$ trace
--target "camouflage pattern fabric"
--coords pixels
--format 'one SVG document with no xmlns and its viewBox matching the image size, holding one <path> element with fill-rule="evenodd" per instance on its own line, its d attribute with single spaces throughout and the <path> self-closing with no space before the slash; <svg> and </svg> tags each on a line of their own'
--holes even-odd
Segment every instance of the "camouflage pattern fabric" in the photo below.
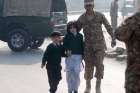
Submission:
<svg viewBox="0 0 140 93">
<path fill-rule="evenodd" d="M 92 79 L 93 78 L 93 74 L 94 66 L 96 66 L 96 70 L 98 70 L 95 72 L 99 72 L 99 74 L 95 76 L 99 76 L 96 78 L 103 78 L 103 67 L 104 52 L 106 48 L 105 40 L 103 34 L 102 27 L 102 23 L 105 26 L 108 32 L 111 36 L 113 39 L 113 34 L 112 29 L 110 25 L 104 15 L 98 12 L 93 12 L 92 16 L 91 14 L 90 16 L 85 13 L 80 16 L 78 20 L 78 24 L 80 25 L 79 27 L 83 28 L 83 32 L 85 37 L 85 48 L 84 53 L 85 57 L 84 58 L 86 66 L 85 73 L 85 79 L 88 80 Z M 101 65 L 103 66 L 99 66 L 98 66 L 98 64 Z M 98 71 L 99 70 L 101 71 Z"/>
<path fill-rule="evenodd" d="M 117 39 L 124 42 L 126 45 L 128 57 L 127 58 L 127 66 L 125 76 L 125 83 L 126 93 L 140 93 L 140 12 L 137 13 L 130 17 L 126 19 L 122 25 L 118 27 L 115 33 Z"/>
</svg>

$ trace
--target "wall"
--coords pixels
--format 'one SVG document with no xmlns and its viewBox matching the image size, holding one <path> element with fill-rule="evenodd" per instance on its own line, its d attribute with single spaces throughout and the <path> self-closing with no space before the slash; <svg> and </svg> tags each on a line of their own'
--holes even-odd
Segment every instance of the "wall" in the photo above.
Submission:
<svg viewBox="0 0 140 93">
<path fill-rule="evenodd" d="M 82 6 L 84 6 L 83 2 L 85 1 L 83 0 L 65 0 L 67 4 L 68 10 L 71 11 L 84 11 L 84 7 Z M 110 4 L 112 0 L 95 0 L 95 9 L 99 11 L 109 11 L 110 7 Z M 121 10 L 124 0 L 119 0 L 119 10 Z"/>
</svg>

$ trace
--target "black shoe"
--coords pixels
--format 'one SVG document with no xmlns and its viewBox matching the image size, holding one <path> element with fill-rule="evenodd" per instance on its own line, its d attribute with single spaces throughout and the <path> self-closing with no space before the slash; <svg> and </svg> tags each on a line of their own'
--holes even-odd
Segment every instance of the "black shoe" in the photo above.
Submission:
<svg viewBox="0 0 140 93">
<path fill-rule="evenodd" d="M 74 93 L 71 91 L 67 92 L 70 93 Z"/>
<path fill-rule="evenodd" d="M 76 91 L 75 89 L 74 93 L 78 93 L 77 89 Z"/>
</svg>

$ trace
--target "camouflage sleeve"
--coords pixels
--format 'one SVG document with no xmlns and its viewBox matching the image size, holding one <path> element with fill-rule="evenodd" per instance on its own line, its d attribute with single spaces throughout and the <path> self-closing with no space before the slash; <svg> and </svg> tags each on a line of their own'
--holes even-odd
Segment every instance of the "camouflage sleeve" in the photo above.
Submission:
<svg viewBox="0 0 140 93">
<path fill-rule="evenodd" d="M 129 40 L 130 40 L 130 39 L 133 35 L 135 30 L 136 31 L 139 27 L 137 23 L 138 23 L 138 20 L 134 18 L 136 17 L 134 16 L 131 17 L 129 17 L 116 29 L 115 34 L 115 36 L 118 40 L 126 42 Z"/>
<path fill-rule="evenodd" d="M 115 32 L 115 35 L 116 39 L 120 40 L 121 41 L 127 42 L 131 36 L 133 31 L 131 30 L 126 29 L 126 27 L 129 28 L 127 26 L 121 25 L 123 26 L 118 27 Z"/>
<path fill-rule="evenodd" d="M 105 16 L 103 14 L 103 23 L 105 27 L 106 28 L 108 33 L 109 33 L 113 40 L 114 39 L 115 39 L 112 27 L 111 26 Z"/>
<path fill-rule="evenodd" d="M 78 18 L 77 22 L 82 23 L 82 15 Z"/>
<path fill-rule="evenodd" d="M 82 29 L 83 25 L 83 21 L 82 16 L 80 16 L 77 21 L 78 31 L 80 31 Z"/>
<path fill-rule="evenodd" d="M 45 65 L 46 63 L 47 60 L 48 62 L 49 54 L 50 54 L 52 49 L 51 48 L 50 44 L 46 49 L 42 59 L 42 64 Z"/>
</svg>

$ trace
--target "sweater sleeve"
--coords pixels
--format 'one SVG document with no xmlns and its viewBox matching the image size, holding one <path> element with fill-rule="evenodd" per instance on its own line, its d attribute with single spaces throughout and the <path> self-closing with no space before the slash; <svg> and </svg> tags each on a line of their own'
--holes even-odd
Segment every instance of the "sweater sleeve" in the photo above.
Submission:
<svg viewBox="0 0 140 93">
<path fill-rule="evenodd" d="M 61 51 L 62 49 L 61 54 L 62 57 L 67 57 L 67 55 L 65 53 L 65 49 L 63 45 L 62 45 L 61 49 L 62 47 Z"/>
<path fill-rule="evenodd" d="M 81 42 L 82 46 L 81 44 L 82 48 L 82 55 L 84 55 L 84 44 L 83 35 L 81 35 L 82 39 L 81 40 L 82 44 Z"/>
<path fill-rule="evenodd" d="M 64 38 L 63 43 L 64 50 L 69 50 L 69 36 L 67 34 Z"/>
<path fill-rule="evenodd" d="M 83 15 L 81 15 L 78 19 L 77 21 L 78 31 L 79 33 L 83 27 Z"/>
<path fill-rule="evenodd" d="M 48 46 L 43 56 L 42 60 L 42 64 L 45 65 L 47 60 L 48 60 L 51 47 L 49 46 Z"/>
</svg>

